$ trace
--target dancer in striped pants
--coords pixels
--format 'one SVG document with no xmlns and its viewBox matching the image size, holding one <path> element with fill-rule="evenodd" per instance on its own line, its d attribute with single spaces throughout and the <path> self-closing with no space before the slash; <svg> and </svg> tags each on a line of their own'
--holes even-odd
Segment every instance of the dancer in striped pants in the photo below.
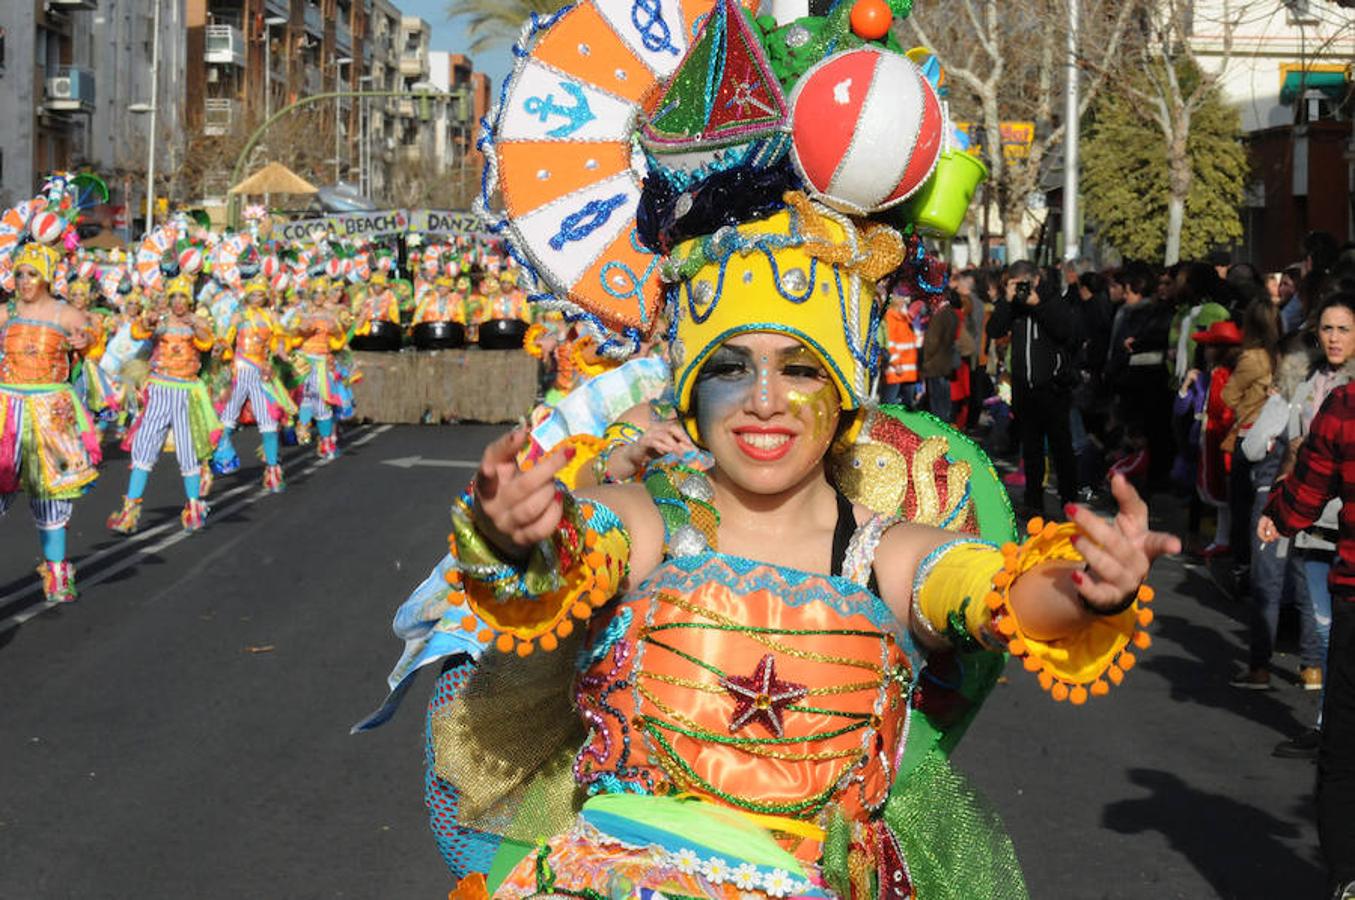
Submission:
<svg viewBox="0 0 1355 900">
<path fill-rule="evenodd" d="M 132 325 L 135 339 L 154 339 L 150 375 L 141 412 L 123 446 L 131 452 L 132 470 L 122 508 L 107 519 L 108 528 L 129 535 L 139 526 L 142 499 L 149 476 L 171 429 L 187 502 L 180 516 L 184 530 L 195 531 L 204 526 L 208 508 L 203 498 L 202 470 L 223 430 L 212 405 L 208 391 L 200 376 L 202 353 L 211 349 L 214 343 L 208 319 L 191 313 L 193 283 L 190 276 L 181 276 L 171 281 L 168 290 L 169 310 L 159 309 Z"/>
<path fill-rule="evenodd" d="M 232 441 L 244 403 L 249 402 L 261 436 L 265 465 L 263 486 L 273 492 L 281 492 L 285 488 L 279 458 L 278 424 L 296 410 L 287 394 L 276 382 L 271 360 L 284 349 L 284 335 L 276 319 L 265 307 L 268 285 L 261 277 L 250 281 L 245 288 L 245 307 L 235 314 L 226 336 L 228 352 L 235 355 L 232 392 L 221 417 L 225 430 L 212 461 L 212 468 L 218 475 L 238 471 L 240 463 Z"/>
<path fill-rule="evenodd" d="M 343 311 L 348 306 L 342 284 L 336 284 L 332 289 L 316 292 L 312 306 L 303 313 L 297 332 L 297 339 L 301 342 L 299 360 L 306 372 L 298 418 L 297 434 L 301 444 L 310 443 L 310 422 L 314 421 L 320 438 L 316 454 L 323 460 L 333 460 L 339 455 L 334 416 L 335 410 L 344 407 L 344 388 L 339 379 L 332 354 L 342 348 L 346 341 L 346 324 L 343 320 Z"/>
<path fill-rule="evenodd" d="M 100 455 L 98 434 L 69 383 L 71 354 L 83 350 L 89 343 L 89 324 L 86 315 L 54 298 L 49 291 L 61 255 L 51 246 L 29 243 L 20 248 L 14 260 L 16 299 L 0 307 L 0 515 L 11 507 L 19 489 L 26 492 L 39 533 L 43 559 L 38 570 L 48 602 L 64 602 L 76 599 L 74 565 L 66 559 L 66 529 L 74 498 L 81 496 L 97 480 Z"/>
</svg>

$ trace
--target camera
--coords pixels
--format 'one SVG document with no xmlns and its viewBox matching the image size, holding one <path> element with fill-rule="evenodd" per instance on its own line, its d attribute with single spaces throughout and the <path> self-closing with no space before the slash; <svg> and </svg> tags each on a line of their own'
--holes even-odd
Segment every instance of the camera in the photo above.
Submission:
<svg viewBox="0 0 1355 900">
<path fill-rule="evenodd" d="M 1029 302 L 1032 290 L 1032 283 L 1026 279 L 1015 283 L 1012 304 L 1013 313 L 1019 315 L 1026 315 L 1030 310 L 1030 306 Z"/>
</svg>

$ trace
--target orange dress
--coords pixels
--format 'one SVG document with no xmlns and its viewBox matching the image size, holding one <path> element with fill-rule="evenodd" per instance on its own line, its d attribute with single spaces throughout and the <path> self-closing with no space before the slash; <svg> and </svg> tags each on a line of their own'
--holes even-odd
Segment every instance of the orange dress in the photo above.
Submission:
<svg viewBox="0 0 1355 900">
<path fill-rule="evenodd" d="M 82 495 L 97 478 L 101 454 L 98 435 L 87 411 L 69 383 L 72 348 L 66 331 L 54 323 L 20 317 L 12 313 L 0 329 L 0 493 L 12 493 L 22 488 L 34 499 L 70 500 Z"/>
</svg>

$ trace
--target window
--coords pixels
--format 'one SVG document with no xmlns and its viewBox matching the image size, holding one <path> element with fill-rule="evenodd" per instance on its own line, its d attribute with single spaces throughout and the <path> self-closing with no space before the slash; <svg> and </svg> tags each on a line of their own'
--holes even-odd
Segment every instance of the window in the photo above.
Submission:
<svg viewBox="0 0 1355 900">
<path fill-rule="evenodd" d="M 1311 0 L 1285 0 L 1286 14 L 1286 22 L 1290 25 L 1318 25 L 1318 18 L 1311 8 Z"/>
</svg>

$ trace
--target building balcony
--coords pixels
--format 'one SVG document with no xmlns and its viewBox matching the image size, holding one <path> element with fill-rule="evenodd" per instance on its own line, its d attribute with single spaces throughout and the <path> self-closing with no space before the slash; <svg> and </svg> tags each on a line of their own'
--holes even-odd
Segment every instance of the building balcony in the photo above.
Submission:
<svg viewBox="0 0 1355 900">
<path fill-rule="evenodd" d="M 429 72 L 427 54 L 405 52 L 401 54 L 399 70 L 401 75 L 406 78 L 427 79 Z"/>
<path fill-rule="evenodd" d="M 303 90 L 304 94 L 309 95 L 317 94 L 323 92 L 323 78 L 322 74 L 318 68 L 308 67 L 306 70 L 303 82 Z"/>
<path fill-rule="evenodd" d="M 63 12 L 71 12 L 83 10 L 95 10 L 98 6 L 97 0 L 47 0 L 46 6 L 51 9 Z"/>
<path fill-rule="evenodd" d="M 308 3 L 305 8 L 304 15 L 304 24 L 306 31 L 316 38 L 322 38 L 324 33 L 324 20 L 322 11 L 319 5 Z"/>
<path fill-rule="evenodd" d="M 211 136 L 219 136 L 228 134 L 234 129 L 237 112 L 237 105 L 235 101 L 227 98 L 204 98 L 204 109 L 203 134 Z"/>
<path fill-rule="evenodd" d="M 213 24 L 205 27 L 205 61 L 210 64 L 221 65 L 243 66 L 245 61 L 245 48 L 243 35 L 240 29 L 232 25 Z"/>
<path fill-rule="evenodd" d="M 265 0 L 264 7 L 266 16 L 277 16 L 290 19 L 291 13 L 289 0 Z"/>
<path fill-rule="evenodd" d="M 400 99 L 396 101 L 395 114 L 400 117 L 407 118 L 413 118 L 417 113 L 417 109 L 416 102 L 411 99 Z"/>
<path fill-rule="evenodd" d="M 44 109 L 49 112 L 72 113 L 87 113 L 93 111 L 95 100 L 95 79 L 92 71 L 78 68 L 64 68 L 59 70 L 57 75 L 46 79 L 44 95 Z"/>
<path fill-rule="evenodd" d="M 337 47 L 340 52 L 346 54 L 352 49 L 352 32 L 347 22 L 341 20 L 336 22 L 335 29 L 335 38 Z"/>
</svg>

